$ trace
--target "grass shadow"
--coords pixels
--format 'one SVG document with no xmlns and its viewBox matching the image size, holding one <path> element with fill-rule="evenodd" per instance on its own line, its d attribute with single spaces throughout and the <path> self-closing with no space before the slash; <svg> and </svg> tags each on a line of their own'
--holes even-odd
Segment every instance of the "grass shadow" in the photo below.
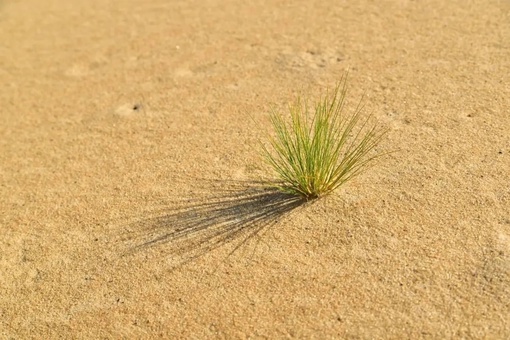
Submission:
<svg viewBox="0 0 510 340">
<path fill-rule="evenodd" d="M 210 193 L 186 200 L 171 202 L 172 207 L 153 212 L 151 217 L 142 218 L 128 224 L 126 233 L 129 240 L 135 244 L 130 247 L 129 253 L 157 246 L 165 246 L 165 252 L 174 257 L 181 263 L 187 262 L 223 245 L 235 243 L 232 253 L 251 238 L 257 235 L 264 229 L 273 225 L 293 210 L 304 204 L 305 200 L 299 197 L 283 193 L 275 189 L 266 187 L 262 182 L 242 182 L 230 183 L 222 181 L 218 181 L 208 188 Z"/>
</svg>

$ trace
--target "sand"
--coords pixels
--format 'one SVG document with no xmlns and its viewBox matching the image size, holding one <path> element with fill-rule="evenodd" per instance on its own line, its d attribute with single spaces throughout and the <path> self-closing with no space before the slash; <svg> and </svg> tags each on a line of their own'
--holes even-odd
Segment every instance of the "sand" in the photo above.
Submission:
<svg viewBox="0 0 510 340">
<path fill-rule="evenodd" d="M 0 339 L 112 338 L 321 338 L 377 339 L 510 338 L 510 2 L 504 0 L 466 1 L 267 1 L 209 0 L 205 1 L 5 0 L 0 3 Z M 390 131 L 379 150 L 395 151 L 379 161 L 377 165 L 330 196 L 309 204 L 297 204 L 259 186 L 256 181 L 271 174 L 260 160 L 258 142 L 270 128 L 268 117 L 271 107 L 283 110 L 300 93 L 315 99 L 349 70 L 348 108 L 353 109 L 364 93 L 365 111 Z"/>
</svg>

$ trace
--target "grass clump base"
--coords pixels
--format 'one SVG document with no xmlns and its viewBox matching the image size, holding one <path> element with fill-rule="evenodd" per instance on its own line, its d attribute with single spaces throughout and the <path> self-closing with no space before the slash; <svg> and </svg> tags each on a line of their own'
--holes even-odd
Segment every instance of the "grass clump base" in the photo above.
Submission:
<svg viewBox="0 0 510 340">
<path fill-rule="evenodd" d="M 344 107 L 347 90 L 345 75 L 331 93 L 324 96 L 310 109 L 305 101 L 299 98 L 289 106 L 290 117 L 286 118 L 276 110 L 271 113 L 271 120 L 275 134 L 270 140 L 268 145 L 262 145 L 263 157 L 275 171 L 279 180 L 273 184 L 283 192 L 301 196 L 308 200 L 315 199 L 330 193 L 368 168 L 373 160 L 382 155 L 373 152 L 386 132 L 373 125 L 369 125 L 369 117 L 363 118 L 361 113 L 364 106 L 360 103 L 352 114 L 344 114 Z"/>
</svg>

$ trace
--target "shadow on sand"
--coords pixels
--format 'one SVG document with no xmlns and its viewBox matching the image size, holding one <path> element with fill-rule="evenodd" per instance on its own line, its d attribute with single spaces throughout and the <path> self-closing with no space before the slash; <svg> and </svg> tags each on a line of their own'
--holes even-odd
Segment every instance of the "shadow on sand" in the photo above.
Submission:
<svg viewBox="0 0 510 340">
<path fill-rule="evenodd" d="M 271 226 L 294 209 L 306 203 L 304 199 L 283 193 L 275 189 L 266 187 L 260 182 L 245 182 L 233 184 L 228 182 L 215 182 L 205 195 L 196 194 L 198 198 L 171 202 L 172 207 L 163 209 L 156 213 L 152 212 L 153 216 L 136 220 L 128 224 L 125 235 L 132 245 L 129 252 L 133 252 L 156 246 L 165 246 L 164 252 L 173 257 L 181 263 L 189 261 L 225 244 L 234 244 L 233 252 L 250 239 L 260 233 L 263 229 Z"/>
</svg>

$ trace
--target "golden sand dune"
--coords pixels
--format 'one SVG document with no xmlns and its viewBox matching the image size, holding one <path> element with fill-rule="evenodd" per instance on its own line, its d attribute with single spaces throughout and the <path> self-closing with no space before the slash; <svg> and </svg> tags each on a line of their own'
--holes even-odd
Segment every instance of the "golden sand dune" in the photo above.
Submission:
<svg viewBox="0 0 510 340">
<path fill-rule="evenodd" d="M 0 339 L 145 338 L 358 338 L 377 339 L 510 338 L 510 3 L 506 1 L 281 1 L 209 0 L 205 1 L 3 0 L 0 4 Z M 390 130 L 381 150 L 396 150 L 371 169 L 330 196 L 310 204 L 300 204 L 260 187 L 257 181 L 268 172 L 259 159 L 258 142 L 270 127 L 268 115 L 272 104 L 282 109 L 301 92 L 315 99 L 349 70 L 349 107 L 354 107 L 364 93 L 365 110 Z"/>
</svg>

